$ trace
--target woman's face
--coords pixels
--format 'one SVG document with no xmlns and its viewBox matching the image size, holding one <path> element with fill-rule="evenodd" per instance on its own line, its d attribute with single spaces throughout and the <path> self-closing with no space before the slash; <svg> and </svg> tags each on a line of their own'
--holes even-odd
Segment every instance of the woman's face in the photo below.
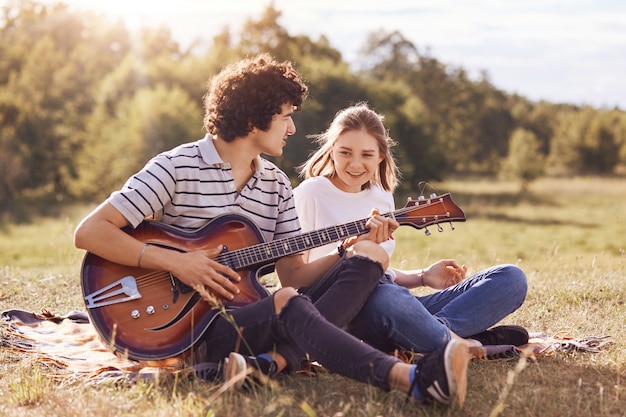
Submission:
<svg viewBox="0 0 626 417">
<path fill-rule="evenodd" d="M 337 139 L 333 147 L 331 156 L 335 167 L 336 175 L 329 180 L 338 188 L 346 192 L 356 193 L 362 191 L 362 186 L 370 180 L 377 172 L 379 165 L 383 158 L 380 154 L 377 141 L 375 138 L 364 130 L 353 130 L 341 134 Z"/>
</svg>

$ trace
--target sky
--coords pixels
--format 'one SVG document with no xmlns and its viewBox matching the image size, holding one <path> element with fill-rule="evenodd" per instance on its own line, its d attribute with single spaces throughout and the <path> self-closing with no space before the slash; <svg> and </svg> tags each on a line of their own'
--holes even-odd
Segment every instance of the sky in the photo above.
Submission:
<svg viewBox="0 0 626 417">
<path fill-rule="evenodd" d="M 565 103 L 626 110 L 626 1 L 620 0 L 327 0 L 273 0 L 274 7 L 283 13 L 278 23 L 292 35 L 307 35 L 316 41 L 323 33 L 348 63 L 355 63 L 358 49 L 364 45 L 368 33 L 378 30 L 397 30 L 421 51 L 452 67 L 462 67 L 476 80 L 481 71 L 486 71 L 493 86 L 509 93 L 516 93 L 534 101 L 545 100 L 555 103 Z M 184 46 L 198 38 L 207 43 L 227 25 L 234 34 L 239 32 L 246 19 L 257 19 L 272 0 L 63 0 L 70 5 L 125 18 L 130 26 L 165 24 L 171 29 L 173 37 Z"/>
</svg>

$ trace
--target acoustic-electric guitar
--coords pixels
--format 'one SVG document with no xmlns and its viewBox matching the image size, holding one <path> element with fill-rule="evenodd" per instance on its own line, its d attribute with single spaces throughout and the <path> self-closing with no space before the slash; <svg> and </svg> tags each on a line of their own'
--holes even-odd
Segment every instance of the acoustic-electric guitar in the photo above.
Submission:
<svg viewBox="0 0 626 417">
<path fill-rule="evenodd" d="M 214 259 L 238 272 L 242 278 L 238 285 L 240 292 L 233 300 L 223 300 L 217 305 L 207 302 L 198 292 L 186 285 L 170 272 L 120 265 L 106 260 L 90 252 L 85 255 L 81 271 L 81 285 L 88 314 L 92 323 L 107 346 L 118 355 L 140 361 L 157 361 L 187 354 L 221 311 L 237 308 L 252 303 L 271 294 L 259 281 L 277 259 L 348 238 L 367 233 L 366 224 L 367 218 L 265 243 L 259 228 L 244 215 L 226 214 L 215 218 L 203 227 L 191 233 L 155 221 L 144 221 L 136 229 L 123 229 L 142 242 L 183 252 L 213 248 L 223 243 L 225 249 Z M 395 218 L 401 224 L 420 229 L 436 224 L 442 230 L 440 223 L 466 220 L 465 215 L 448 193 L 408 201 L 404 208 L 382 215 Z"/>
</svg>

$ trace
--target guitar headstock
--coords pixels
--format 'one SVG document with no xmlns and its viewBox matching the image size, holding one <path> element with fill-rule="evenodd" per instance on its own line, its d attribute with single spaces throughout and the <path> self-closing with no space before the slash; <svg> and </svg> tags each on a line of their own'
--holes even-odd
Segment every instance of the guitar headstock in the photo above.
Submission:
<svg viewBox="0 0 626 417">
<path fill-rule="evenodd" d="M 408 225 L 418 229 L 427 228 L 429 226 L 446 222 L 450 222 L 452 229 L 455 229 L 451 222 L 461 222 L 466 220 L 465 213 L 453 200 L 449 192 L 442 195 L 431 194 L 428 198 L 422 196 L 415 200 L 409 199 L 404 207 L 396 212 L 396 220 L 402 225 Z M 442 226 L 438 226 L 439 231 L 443 231 Z M 426 234 L 429 235 L 430 231 L 426 229 Z"/>
</svg>

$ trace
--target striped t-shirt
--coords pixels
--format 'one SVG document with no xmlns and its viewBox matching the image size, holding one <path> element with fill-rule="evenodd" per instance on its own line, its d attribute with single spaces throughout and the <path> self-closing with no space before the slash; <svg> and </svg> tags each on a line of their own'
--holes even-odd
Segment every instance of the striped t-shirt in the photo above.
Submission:
<svg viewBox="0 0 626 417">
<path fill-rule="evenodd" d="M 216 150 L 211 136 L 207 134 L 203 139 L 182 145 L 156 156 L 139 172 L 131 177 L 120 191 L 113 192 L 107 201 L 111 204 L 135 227 L 145 219 L 150 218 L 189 231 L 199 229 L 217 216 L 229 213 L 244 215 L 254 222 L 260 229 L 266 242 L 299 234 L 300 224 L 296 213 L 290 180 L 276 165 L 260 157 L 255 160 L 255 172 L 239 194 L 236 190 L 230 164 L 223 161 Z"/>
</svg>

